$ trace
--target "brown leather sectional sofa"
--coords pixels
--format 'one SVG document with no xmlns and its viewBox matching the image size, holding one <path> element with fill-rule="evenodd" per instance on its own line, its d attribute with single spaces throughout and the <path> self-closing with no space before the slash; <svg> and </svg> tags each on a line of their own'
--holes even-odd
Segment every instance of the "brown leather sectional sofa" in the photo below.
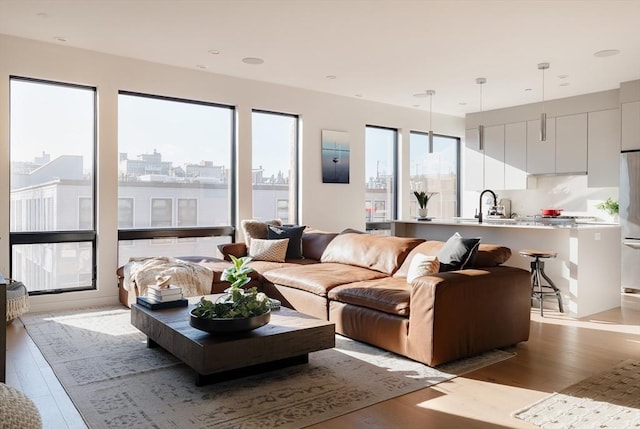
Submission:
<svg viewBox="0 0 640 429">
<path fill-rule="evenodd" d="M 303 259 L 280 262 L 252 261 L 256 279 L 268 295 L 301 312 L 334 322 L 337 333 L 374 345 L 432 366 L 528 340 L 530 316 L 530 274 L 522 269 L 500 265 L 512 255 L 509 249 L 498 245 L 480 244 L 473 268 L 440 273 L 419 277 L 409 284 L 406 278 L 412 258 L 417 254 L 437 255 L 444 243 L 419 239 L 352 233 L 332 233 L 309 231 L 302 235 Z M 245 256 L 248 249 L 243 242 L 218 246 L 224 255 Z M 218 270 L 226 263 L 217 261 L 201 261 Z M 224 282 L 213 282 L 218 285 L 212 291 L 224 290 Z"/>
</svg>

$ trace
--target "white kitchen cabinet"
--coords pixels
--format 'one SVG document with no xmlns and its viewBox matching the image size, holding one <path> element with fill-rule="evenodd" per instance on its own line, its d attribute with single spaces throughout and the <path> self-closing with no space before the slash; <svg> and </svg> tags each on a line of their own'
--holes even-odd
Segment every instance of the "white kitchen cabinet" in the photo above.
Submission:
<svg viewBox="0 0 640 429">
<path fill-rule="evenodd" d="M 547 118 L 547 137 L 546 141 L 540 141 L 540 120 L 527 121 L 527 172 L 530 174 L 555 174 L 555 131 L 556 129 L 555 118 Z"/>
<path fill-rule="evenodd" d="M 526 189 L 527 185 L 527 123 L 523 122 L 513 123 L 505 125 L 504 168 L 504 177 L 505 189 L 513 190 L 518 189 Z"/>
<path fill-rule="evenodd" d="M 504 163 L 505 147 L 505 125 L 497 125 L 495 126 L 486 126 L 484 132 L 485 136 L 484 159 L 484 186 L 489 189 L 496 190 L 500 190 L 505 189 L 505 167 Z"/>
<path fill-rule="evenodd" d="M 555 142 L 556 146 L 555 157 L 555 172 L 560 174 L 567 173 L 585 173 L 587 169 L 587 113 L 556 117 L 556 137 Z"/>
<path fill-rule="evenodd" d="M 464 163 L 465 161 L 464 174 L 465 190 L 470 191 L 479 191 L 484 189 L 484 151 L 479 150 L 478 143 L 478 132 L 477 128 L 465 130 L 465 146 Z"/>
<path fill-rule="evenodd" d="M 611 109 L 588 113 L 588 165 L 587 169 L 588 177 L 588 187 L 619 187 L 620 151 L 620 109 Z"/>
<path fill-rule="evenodd" d="M 621 104 L 621 149 L 624 150 L 640 149 L 640 101 L 634 101 Z"/>
</svg>

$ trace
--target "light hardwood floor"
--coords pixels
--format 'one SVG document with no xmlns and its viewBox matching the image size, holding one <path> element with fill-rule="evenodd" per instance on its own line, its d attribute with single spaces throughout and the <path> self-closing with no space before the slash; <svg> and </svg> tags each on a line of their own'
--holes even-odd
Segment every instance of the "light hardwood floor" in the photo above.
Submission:
<svg viewBox="0 0 640 429">
<path fill-rule="evenodd" d="M 314 426 L 315 429 L 394 428 L 525 428 L 533 427 L 510 416 L 513 412 L 546 396 L 554 391 L 558 391 L 629 358 L 640 359 L 640 296 L 628 295 L 623 298 L 623 307 L 577 320 L 553 311 L 545 311 L 545 317 L 541 318 L 536 310 L 532 310 L 530 340 L 510 349 L 517 353 L 515 357 L 441 384 L 393 399 Z M 85 424 L 39 351 L 26 332 L 21 322 L 17 320 L 7 327 L 7 384 L 17 387 L 34 401 L 40 410 L 45 429 L 86 428 Z"/>
</svg>

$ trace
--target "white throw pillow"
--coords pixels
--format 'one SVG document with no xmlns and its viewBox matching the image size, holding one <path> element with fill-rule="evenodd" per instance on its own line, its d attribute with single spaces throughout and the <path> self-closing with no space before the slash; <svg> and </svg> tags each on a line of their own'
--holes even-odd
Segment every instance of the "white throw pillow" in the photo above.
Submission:
<svg viewBox="0 0 640 429">
<path fill-rule="evenodd" d="M 260 239 L 252 238 L 249 251 L 249 256 L 254 260 L 260 261 L 285 262 L 286 255 L 289 239 L 275 239 L 277 240 Z"/>
<path fill-rule="evenodd" d="M 439 272 L 439 267 L 440 265 L 437 256 L 431 256 L 420 253 L 418 253 L 412 258 L 407 275 L 407 283 L 411 284 L 416 278 L 423 276 L 434 274 Z"/>
</svg>

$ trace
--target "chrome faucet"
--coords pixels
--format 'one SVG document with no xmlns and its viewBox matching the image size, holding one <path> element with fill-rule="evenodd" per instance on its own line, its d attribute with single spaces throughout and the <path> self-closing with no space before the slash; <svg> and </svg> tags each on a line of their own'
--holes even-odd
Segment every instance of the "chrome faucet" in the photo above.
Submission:
<svg viewBox="0 0 640 429">
<path fill-rule="evenodd" d="M 482 223 L 483 214 L 482 213 L 482 201 L 483 195 L 487 192 L 491 194 L 493 198 L 494 206 L 497 206 L 497 198 L 496 194 L 492 191 L 488 189 L 484 189 L 480 194 L 479 200 L 479 204 L 478 223 Z"/>
</svg>

